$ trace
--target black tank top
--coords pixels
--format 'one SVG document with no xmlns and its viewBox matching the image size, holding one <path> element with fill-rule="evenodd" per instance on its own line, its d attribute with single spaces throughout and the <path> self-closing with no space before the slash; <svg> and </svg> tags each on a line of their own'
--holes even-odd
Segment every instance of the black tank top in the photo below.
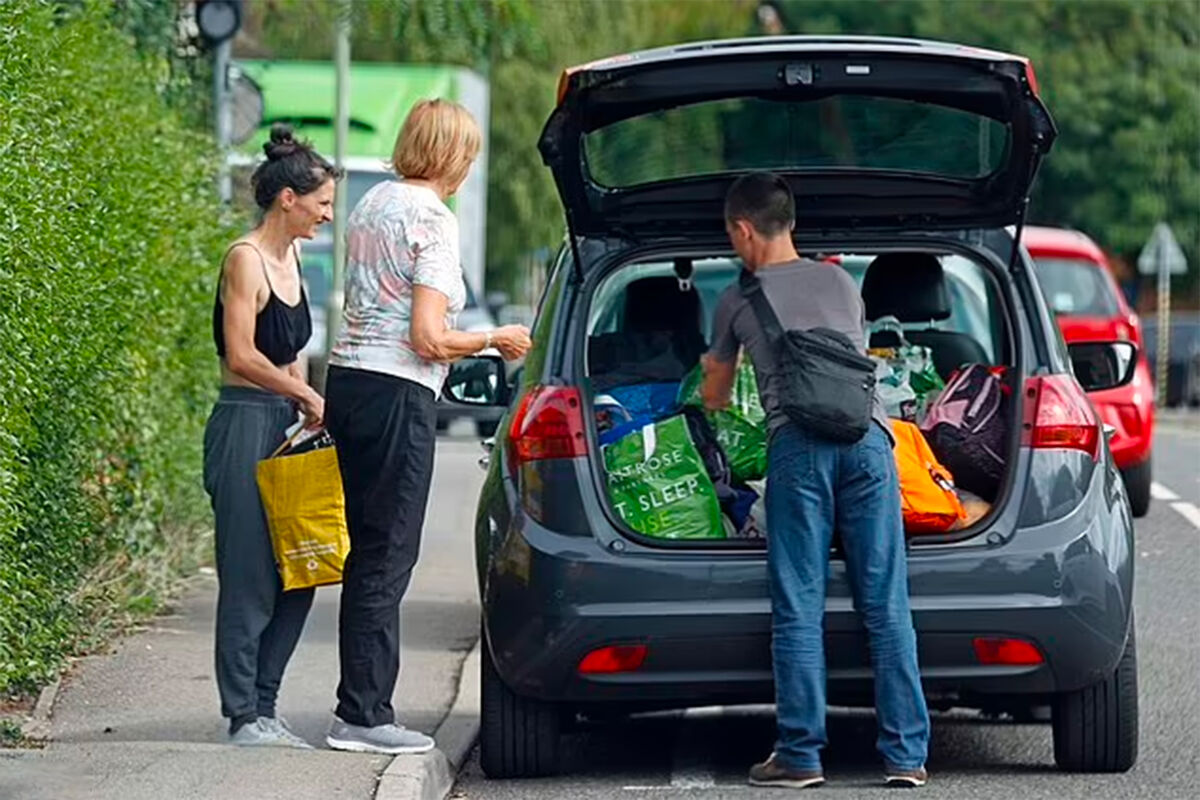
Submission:
<svg viewBox="0 0 1200 800">
<path fill-rule="evenodd" d="M 312 333 L 311 317 L 306 294 L 302 282 L 300 300 L 295 306 L 289 306 L 278 297 L 271 284 L 265 259 L 258 248 L 248 242 L 238 242 L 229 249 L 242 245 L 251 247 L 259 256 L 270 293 L 268 301 L 256 317 L 254 341 L 256 348 L 276 366 L 285 366 L 296 360 L 298 354 L 308 342 Z M 223 326 L 224 309 L 220 291 L 221 281 L 219 277 L 213 313 L 213 336 L 218 356 L 224 358 L 226 354 Z M 296 254 L 298 272 L 300 267 L 298 250 Z"/>
</svg>

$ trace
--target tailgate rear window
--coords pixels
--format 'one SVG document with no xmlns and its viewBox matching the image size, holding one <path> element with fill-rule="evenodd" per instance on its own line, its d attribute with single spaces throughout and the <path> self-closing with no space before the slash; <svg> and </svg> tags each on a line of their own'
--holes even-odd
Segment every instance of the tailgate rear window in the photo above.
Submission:
<svg viewBox="0 0 1200 800">
<path fill-rule="evenodd" d="M 634 117 L 591 132 L 584 137 L 584 152 L 590 177 L 595 183 L 613 189 L 663 181 L 747 170 L 825 170 L 842 168 L 925 173 L 960 179 L 976 179 L 993 174 L 1006 163 L 1010 139 L 1007 126 L 988 117 L 938 105 L 884 97 L 843 95 L 802 102 L 783 102 L 753 98 L 736 98 L 683 106 Z"/>
</svg>

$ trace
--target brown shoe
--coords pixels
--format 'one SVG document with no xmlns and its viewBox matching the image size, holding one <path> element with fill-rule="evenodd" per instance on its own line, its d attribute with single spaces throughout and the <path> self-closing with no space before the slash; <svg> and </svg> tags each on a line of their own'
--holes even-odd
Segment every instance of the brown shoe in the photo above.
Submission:
<svg viewBox="0 0 1200 800">
<path fill-rule="evenodd" d="M 928 781 L 929 777 L 925 768 L 922 767 L 910 770 L 887 769 L 885 775 L 885 783 L 888 787 L 901 788 L 916 788 L 924 786 Z"/>
<path fill-rule="evenodd" d="M 754 765 L 749 771 L 749 783 L 754 786 L 802 789 L 820 786 L 826 781 L 821 770 L 794 770 L 786 767 L 777 761 L 775 753 L 770 756 L 764 763 Z"/>
</svg>

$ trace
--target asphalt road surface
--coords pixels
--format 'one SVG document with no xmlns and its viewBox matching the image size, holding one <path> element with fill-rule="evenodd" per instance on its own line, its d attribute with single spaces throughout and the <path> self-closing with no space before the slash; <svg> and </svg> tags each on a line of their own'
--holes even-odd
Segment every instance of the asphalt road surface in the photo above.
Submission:
<svg viewBox="0 0 1200 800">
<path fill-rule="evenodd" d="M 1138 522 L 1136 597 L 1140 677 L 1141 743 L 1138 766 L 1125 775 L 1065 775 L 1055 771 L 1049 725 L 987 720 L 971 712 L 935 713 L 929 767 L 932 779 L 921 797 L 1017 800 L 1084 798 L 1191 798 L 1200 796 L 1200 512 L 1200 430 L 1193 426 L 1159 429 L 1155 452 L 1156 498 L 1148 517 Z M 565 773 L 559 778 L 529 781 L 489 781 L 482 776 L 476 755 L 466 767 L 451 797 L 473 800 L 531 800 L 611 798 L 657 800 L 735 798 L 780 795 L 780 790 L 746 786 L 746 769 L 770 753 L 775 734 L 772 707 L 698 708 L 584 727 L 566 736 Z M 866 711 L 831 708 L 825 766 L 828 782 L 818 793 L 853 798 L 894 797 L 894 792 L 880 787 L 881 771 L 874 749 L 874 715 Z"/>
</svg>

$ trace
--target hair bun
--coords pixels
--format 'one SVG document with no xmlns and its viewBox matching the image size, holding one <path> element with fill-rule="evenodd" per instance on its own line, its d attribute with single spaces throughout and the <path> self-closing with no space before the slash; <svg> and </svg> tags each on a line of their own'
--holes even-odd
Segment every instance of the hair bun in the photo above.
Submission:
<svg viewBox="0 0 1200 800">
<path fill-rule="evenodd" d="M 269 141 L 262 146 L 268 160 L 275 161 L 295 154 L 301 148 L 300 143 L 296 140 L 291 126 L 283 123 L 277 123 L 272 126 Z"/>
</svg>

